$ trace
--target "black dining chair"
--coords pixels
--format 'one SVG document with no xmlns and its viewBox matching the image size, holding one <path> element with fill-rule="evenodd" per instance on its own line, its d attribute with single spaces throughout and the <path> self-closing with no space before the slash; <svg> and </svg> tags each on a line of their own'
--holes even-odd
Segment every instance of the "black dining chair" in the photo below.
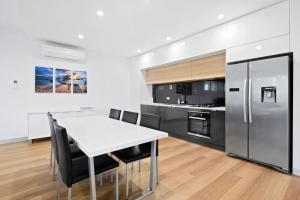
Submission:
<svg viewBox="0 0 300 200">
<path fill-rule="evenodd" d="M 140 126 L 141 126 L 157 130 L 160 130 L 161 118 L 161 117 L 157 115 L 147 114 L 141 114 Z M 158 163 L 159 149 L 159 142 L 157 139 L 156 146 L 156 172 L 157 184 L 159 184 L 159 167 Z M 151 156 L 151 142 L 143 144 L 140 145 L 143 152 L 150 155 L 148 156 Z M 140 166 L 140 161 L 139 163 L 139 168 Z"/>
<path fill-rule="evenodd" d="M 109 117 L 109 118 L 113 119 L 120 120 L 121 112 L 121 110 L 119 110 L 111 108 L 110 110 Z"/>
<path fill-rule="evenodd" d="M 128 199 L 128 164 L 147 158 L 151 157 L 151 142 L 147 143 L 131 147 L 114 152 L 112 154 L 120 160 L 126 164 L 126 193 L 126 199 Z M 141 117 L 140 125 L 144 127 L 145 127 L 158 130 L 160 129 L 160 116 L 147 114 L 142 114 Z M 158 184 L 158 168 L 156 168 L 156 172 L 157 182 Z M 156 155 L 158 155 L 158 143 L 156 147 Z M 158 166 L 158 161 L 156 158 L 156 166 Z"/>
<path fill-rule="evenodd" d="M 138 115 L 139 114 L 135 112 L 125 111 L 123 112 L 122 121 L 133 124 L 137 124 Z M 135 163 L 132 163 L 132 170 L 134 166 L 133 164 Z"/>
<path fill-rule="evenodd" d="M 123 112 L 122 121 L 125 122 L 133 124 L 137 124 L 138 114 L 139 116 L 139 114 L 135 112 L 125 111 Z"/>
<path fill-rule="evenodd" d="M 55 180 L 56 172 L 56 167 L 58 164 L 58 159 L 57 146 L 55 137 L 56 137 L 54 130 L 54 124 L 56 121 L 57 120 L 53 118 L 52 114 L 48 113 L 47 112 L 50 129 L 51 137 L 51 156 L 50 161 L 51 161 L 50 165 L 52 165 L 53 162 L 53 180 Z M 77 146 L 74 141 L 70 140 L 69 136 L 68 138 L 68 142 L 70 146 L 70 149 L 72 158 L 73 158 L 86 155 L 77 147 Z"/>
<path fill-rule="evenodd" d="M 68 137 L 67 132 L 65 128 L 60 126 L 55 121 L 54 126 L 58 152 L 59 166 L 58 174 L 57 191 L 57 198 L 60 199 L 60 195 L 61 179 L 68 188 L 68 200 L 71 200 L 72 185 L 88 178 L 89 178 L 89 174 L 88 157 L 84 156 L 72 158 L 71 153 L 70 146 L 68 142 Z M 94 157 L 95 176 L 97 175 L 111 171 L 116 171 L 116 200 L 119 196 L 118 185 L 118 171 L 119 163 L 112 158 L 106 154 Z"/>
</svg>

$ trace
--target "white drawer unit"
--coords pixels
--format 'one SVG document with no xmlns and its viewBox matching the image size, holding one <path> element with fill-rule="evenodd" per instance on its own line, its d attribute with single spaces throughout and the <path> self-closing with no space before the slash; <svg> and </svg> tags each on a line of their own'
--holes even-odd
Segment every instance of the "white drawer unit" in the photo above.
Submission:
<svg viewBox="0 0 300 200">
<path fill-rule="evenodd" d="M 50 137 L 50 131 L 47 114 L 47 110 L 42 112 L 32 112 L 28 113 L 28 140 L 40 139 Z M 89 116 L 98 115 L 97 110 L 93 108 L 88 108 L 90 109 L 79 109 L 58 111 L 58 110 L 54 111 L 50 111 L 57 120 L 61 119 L 79 117 Z"/>
</svg>

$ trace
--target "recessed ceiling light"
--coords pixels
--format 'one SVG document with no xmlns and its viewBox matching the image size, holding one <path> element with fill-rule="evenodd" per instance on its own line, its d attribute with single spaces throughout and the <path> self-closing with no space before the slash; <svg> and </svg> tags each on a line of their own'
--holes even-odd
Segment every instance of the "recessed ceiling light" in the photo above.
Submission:
<svg viewBox="0 0 300 200">
<path fill-rule="evenodd" d="M 185 42 L 181 42 L 181 46 L 185 46 L 187 44 Z"/>
<path fill-rule="evenodd" d="M 261 50 L 263 48 L 261 47 L 263 46 L 259 45 L 255 47 L 256 49 L 257 50 Z"/>
<path fill-rule="evenodd" d="M 219 20 L 224 19 L 225 15 L 223 14 L 219 14 L 218 17 Z"/>
<path fill-rule="evenodd" d="M 104 12 L 101 10 L 97 10 L 97 16 L 101 16 L 100 17 L 104 16 Z"/>
<path fill-rule="evenodd" d="M 141 53 L 141 49 L 137 49 L 137 53 Z"/>
<path fill-rule="evenodd" d="M 152 56 L 156 55 L 152 52 L 152 53 L 149 54 Z"/>
<path fill-rule="evenodd" d="M 84 39 L 84 35 L 82 34 L 78 34 L 78 38 L 80 39 Z"/>
<path fill-rule="evenodd" d="M 168 41 L 170 41 L 172 38 L 173 37 L 167 36 L 166 39 Z"/>
</svg>

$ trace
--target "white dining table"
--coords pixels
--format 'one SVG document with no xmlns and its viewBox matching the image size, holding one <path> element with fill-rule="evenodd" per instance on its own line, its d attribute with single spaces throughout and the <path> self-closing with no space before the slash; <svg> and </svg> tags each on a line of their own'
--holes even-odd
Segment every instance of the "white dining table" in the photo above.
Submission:
<svg viewBox="0 0 300 200">
<path fill-rule="evenodd" d="M 129 147 L 149 142 L 151 142 L 150 183 L 149 188 L 137 199 L 142 199 L 154 192 L 155 188 L 155 171 L 156 149 L 156 140 L 168 137 L 167 133 L 128 123 L 102 116 L 85 116 L 83 117 L 57 119 L 59 125 L 65 127 L 69 136 L 73 138 L 80 149 L 87 155 L 89 159 L 90 187 L 91 200 L 96 200 L 96 186 L 94 166 L 94 157 L 104 154 L 109 153 Z"/>
</svg>

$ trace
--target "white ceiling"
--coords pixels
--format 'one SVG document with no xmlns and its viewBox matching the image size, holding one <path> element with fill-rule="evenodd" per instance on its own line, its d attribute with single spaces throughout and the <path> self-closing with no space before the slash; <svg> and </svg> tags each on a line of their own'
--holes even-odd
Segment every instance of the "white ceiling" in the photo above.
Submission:
<svg viewBox="0 0 300 200">
<path fill-rule="evenodd" d="M 283 0 L 1 0 L 0 5 L 0 28 L 7 27 L 20 29 L 30 36 L 40 39 L 69 44 L 117 55 L 129 57 L 137 55 L 137 49 L 141 49 L 144 52 L 171 42 L 166 40 L 166 36 L 171 36 L 173 41 L 224 22 L 238 17 L 245 14 L 273 4 Z M 99 8 L 104 11 L 104 17 L 99 17 L 95 14 Z M 223 13 L 226 17 L 222 20 L 217 20 L 218 13 Z M 86 37 L 80 41 L 77 36 L 80 33 Z"/>
</svg>

